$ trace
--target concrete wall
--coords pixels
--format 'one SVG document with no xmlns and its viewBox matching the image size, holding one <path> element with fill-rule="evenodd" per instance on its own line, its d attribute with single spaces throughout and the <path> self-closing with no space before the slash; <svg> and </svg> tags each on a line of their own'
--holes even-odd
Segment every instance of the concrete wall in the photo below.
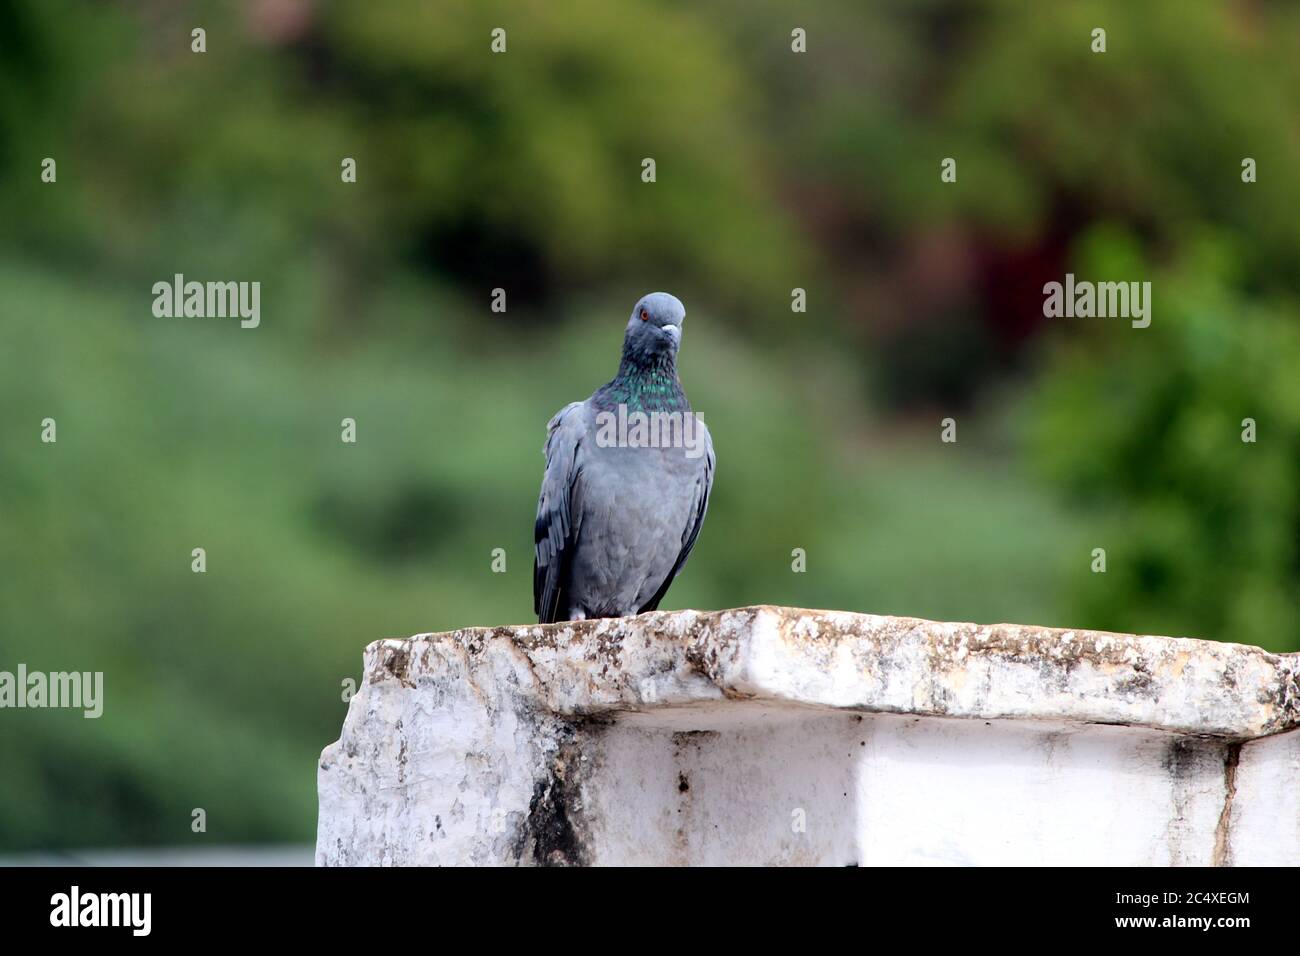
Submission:
<svg viewBox="0 0 1300 956">
<path fill-rule="evenodd" d="M 920 865 L 1056 864 L 1209 865 L 1300 863 L 1300 688 L 1297 658 L 1240 645 L 1002 625 L 990 627 L 761 606 L 713 613 L 662 612 L 629 619 L 461 631 L 372 644 L 367 650 L 364 685 L 350 705 L 340 740 L 321 754 L 317 863 L 325 865 L 657 864 Z"/>
</svg>

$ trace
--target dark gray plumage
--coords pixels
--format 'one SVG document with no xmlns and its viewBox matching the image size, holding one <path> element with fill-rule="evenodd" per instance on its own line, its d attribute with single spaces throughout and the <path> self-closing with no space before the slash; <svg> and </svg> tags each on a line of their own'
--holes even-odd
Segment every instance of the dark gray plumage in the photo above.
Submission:
<svg viewBox="0 0 1300 956">
<path fill-rule="evenodd" d="M 631 615 L 655 609 L 689 557 L 705 516 L 716 461 L 710 437 L 701 419 L 695 416 L 677 377 L 676 362 L 685 310 L 678 298 L 666 293 L 652 293 L 639 300 L 628 323 L 618 375 L 584 402 L 568 404 L 549 421 L 545 465 L 535 528 L 534 608 L 541 622 Z M 679 426 L 675 437 L 636 432 L 637 412 L 661 426 Z M 620 435 L 615 424 L 621 418 L 628 426 Z"/>
</svg>

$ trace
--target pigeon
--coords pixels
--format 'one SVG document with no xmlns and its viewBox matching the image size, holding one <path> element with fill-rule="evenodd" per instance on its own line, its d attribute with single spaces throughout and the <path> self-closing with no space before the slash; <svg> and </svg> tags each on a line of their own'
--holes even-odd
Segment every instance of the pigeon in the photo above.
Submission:
<svg viewBox="0 0 1300 956">
<path fill-rule="evenodd" d="M 540 490 L 535 528 L 534 603 L 540 623 L 629 616 L 656 609 L 691 554 L 704 520 L 716 465 L 712 442 L 701 416 L 695 415 L 678 379 L 676 362 L 686 310 L 675 296 L 658 291 L 639 299 L 627 323 L 618 374 L 584 401 L 570 403 L 549 420 L 544 451 L 546 466 Z"/>
</svg>

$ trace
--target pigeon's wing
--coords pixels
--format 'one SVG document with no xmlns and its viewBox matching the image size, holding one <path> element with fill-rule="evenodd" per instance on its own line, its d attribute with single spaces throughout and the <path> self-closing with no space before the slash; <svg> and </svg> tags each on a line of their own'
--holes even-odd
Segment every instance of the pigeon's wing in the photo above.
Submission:
<svg viewBox="0 0 1300 956">
<path fill-rule="evenodd" d="M 574 486 L 581 474 L 580 452 L 585 431 L 580 401 L 565 407 L 549 421 L 545 448 L 546 466 L 540 492 L 535 527 L 534 604 L 540 623 L 554 622 L 567 612 L 567 572 L 577 531 L 571 509 Z"/>
<path fill-rule="evenodd" d="M 716 461 L 711 437 L 705 428 L 704 437 L 706 454 L 704 468 L 694 487 L 694 507 L 691 512 L 692 518 L 683 532 L 681 550 L 672 568 L 652 598 L 639 609 L 638 613 L 656 610 L 676 576 L 686 563 L 694 546 L 706 514 L 709 495 L 711 491 Z M 702 420 L 699 427 L 704 428 Z"/>
</svg>

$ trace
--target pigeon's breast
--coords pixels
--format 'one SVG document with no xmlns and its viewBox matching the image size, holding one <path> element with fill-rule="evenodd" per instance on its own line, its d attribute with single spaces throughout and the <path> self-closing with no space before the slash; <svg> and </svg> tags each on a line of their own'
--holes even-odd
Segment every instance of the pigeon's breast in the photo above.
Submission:
<svg viewBox="0 0 1300 956">
<path fill-rule="evenodd" d="M 694 518 L 695 487 L 706 465 L 703 456 L 690 456 L 686 448 L 599 447 L 584 468 L 572 505 L 579 524 L 570 580 L 571 601 L 592 616 L 633 614 L 653 597 L 676 563 L 687 531 Z"/>
</svg>

